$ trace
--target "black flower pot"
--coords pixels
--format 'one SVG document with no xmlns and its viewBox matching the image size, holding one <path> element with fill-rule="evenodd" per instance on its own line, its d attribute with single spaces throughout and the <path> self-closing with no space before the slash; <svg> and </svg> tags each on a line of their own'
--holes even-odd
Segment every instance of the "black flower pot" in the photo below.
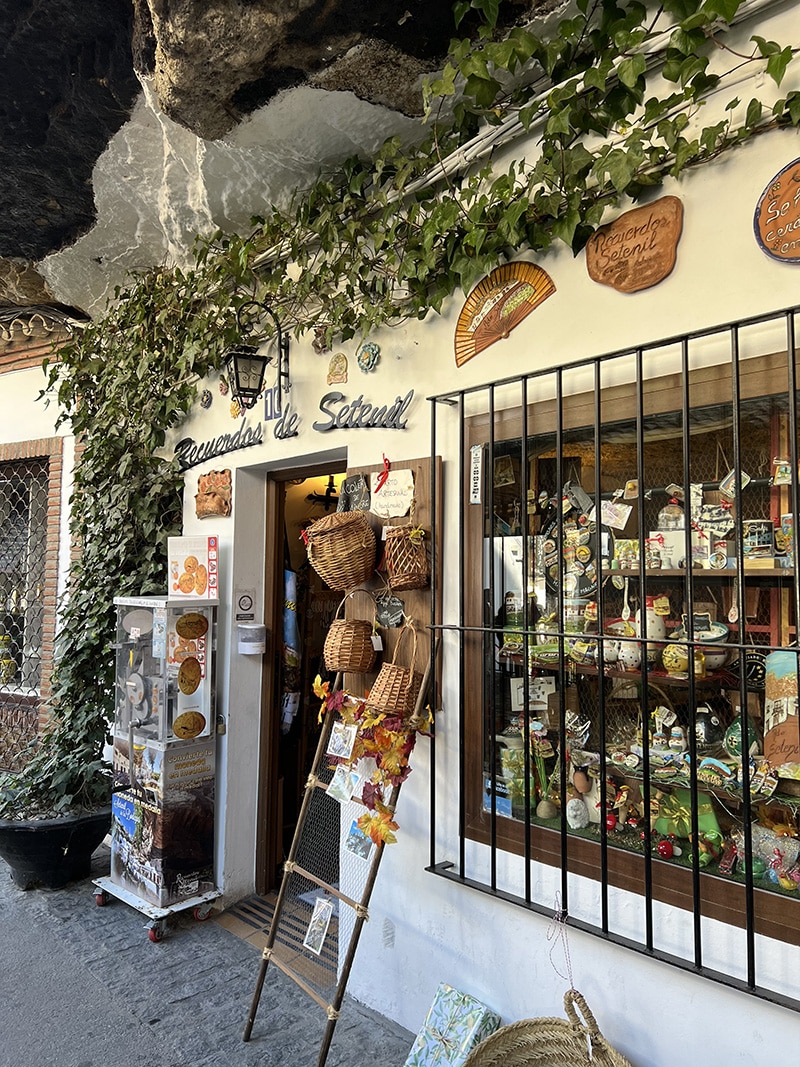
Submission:
<svg viewBox="0 0 800 1067">
<path fill-rule="evenodd" d="M 61 888 L 69 882 L 87 877 L 90 872 L 92 855 L 109 831 L 111 823 L 111 811 L 110 806 L 95 812 L 42 820 L 0 820 L 0 856 L 10 865 L 13 883 L 24 890 L 39 886 L 52 889 Z"/>
</svg>

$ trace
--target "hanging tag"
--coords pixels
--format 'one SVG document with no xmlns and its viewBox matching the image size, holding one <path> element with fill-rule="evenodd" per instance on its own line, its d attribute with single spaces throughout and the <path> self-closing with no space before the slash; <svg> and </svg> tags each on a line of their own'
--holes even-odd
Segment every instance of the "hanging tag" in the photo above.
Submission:
<svg viewBox="0 0 800 1067">
<path fill-rule="evenodd" d="M 630 479 L 625 484 L 623 496 L 626 500 L 637 498 L 639 494 L 638 479 Z"/>
<path fill-rule="evenodd" d="M 379 625 L 385 627 L 396 627 L 402 624 L 404 616 L 404 604 L 399 598 L 391 594 L 378 594 L 375 599 L 376 609 L 376 619 Z"/>
<path fill-rule="evenodd" d="M 470 504 L 481 504 L 482 465 L 483 450 L 481 445 L 472 445 L 470 451 Z"/>
<path fill-rule="evenodd" d="M 383 642 L 381 636 L 378 634 L 373 634 L 371 637 L 372 644 L 375 651 L 383 651 Z"/>
<path fill-rule="evenodd" d="M 670 613 L 670 604 L 668 596 L 661 596 L 654 597 L 653 606 L 656 615 L 668 616 Z"/>
</svg>

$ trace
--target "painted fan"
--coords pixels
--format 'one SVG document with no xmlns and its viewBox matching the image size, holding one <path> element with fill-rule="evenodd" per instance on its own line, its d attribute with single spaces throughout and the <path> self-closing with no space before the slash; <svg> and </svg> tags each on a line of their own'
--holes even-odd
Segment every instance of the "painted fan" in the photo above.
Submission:
<svg viewBox="0 0 800 1067">
<path fill-rule="evenodd" d="M 469 295 L 459 316 L 455 333 L 455 363 L 460 366 L 499 339 L 508 337 L 511 331 L 544 300 L 555 291 L 555 286 L 549 275 L 537 265 L 526 262 L 505 264 L 495 269 L 475 287 Z"/>
</svg>

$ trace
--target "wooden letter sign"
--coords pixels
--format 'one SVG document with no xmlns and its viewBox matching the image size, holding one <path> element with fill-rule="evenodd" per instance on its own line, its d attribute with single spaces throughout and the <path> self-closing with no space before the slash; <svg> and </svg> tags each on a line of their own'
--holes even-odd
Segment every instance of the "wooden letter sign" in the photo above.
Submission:
<svg viewBox="0 0 800 1067">
<path fill-rule="evenodd" d="M 787 262 L 800 262 L 800 158 L 788 165 L 774 177 L 760 198 L 755 212 L 754 227 L 756 238 L 763 251 L 773 258 Z"/>
<path fill-rule="evenodd" d="M 586 260 L 589 276 L 596 282 L 607 285 L 621 292 L 633 292 L 654 286 L 668 276 L 675 266 L 678 241 L 681 235 L 683 211 L 681 200 L 673 196 L 665 196 L 648 205 L 627 212 L 612 222 L 599 228 L 588 241 L 586 247 Z"/>
</svg>

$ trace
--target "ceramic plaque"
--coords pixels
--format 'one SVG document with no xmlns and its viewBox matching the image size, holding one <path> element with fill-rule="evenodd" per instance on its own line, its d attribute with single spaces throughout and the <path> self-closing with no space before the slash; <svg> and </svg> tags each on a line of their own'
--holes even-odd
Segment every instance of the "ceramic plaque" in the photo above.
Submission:
<svg viewBox="0 0 800 1067">
<path fill-rule="evenodd" d="M 785 262 L 800 263 L 800 159 L 796 159 L 774 177 L 760 197 L 755 211 L 754 224 L 755 236 L 761 248 L 768 256 Z"/>
<path fill-rule="evenodd" d="M 675 266 L 678 242 L 682 231 L 683 208 L 680 200 L 673 196 L 665 196 L 648 205 L 631 210 L 610 223 L 599 228 L 588 241 L 586 247 L 586 262 L 589 276 L 595 281 L 626 293 L 633 292 L 654 286 L 666 278 Z"/>
</svg>

